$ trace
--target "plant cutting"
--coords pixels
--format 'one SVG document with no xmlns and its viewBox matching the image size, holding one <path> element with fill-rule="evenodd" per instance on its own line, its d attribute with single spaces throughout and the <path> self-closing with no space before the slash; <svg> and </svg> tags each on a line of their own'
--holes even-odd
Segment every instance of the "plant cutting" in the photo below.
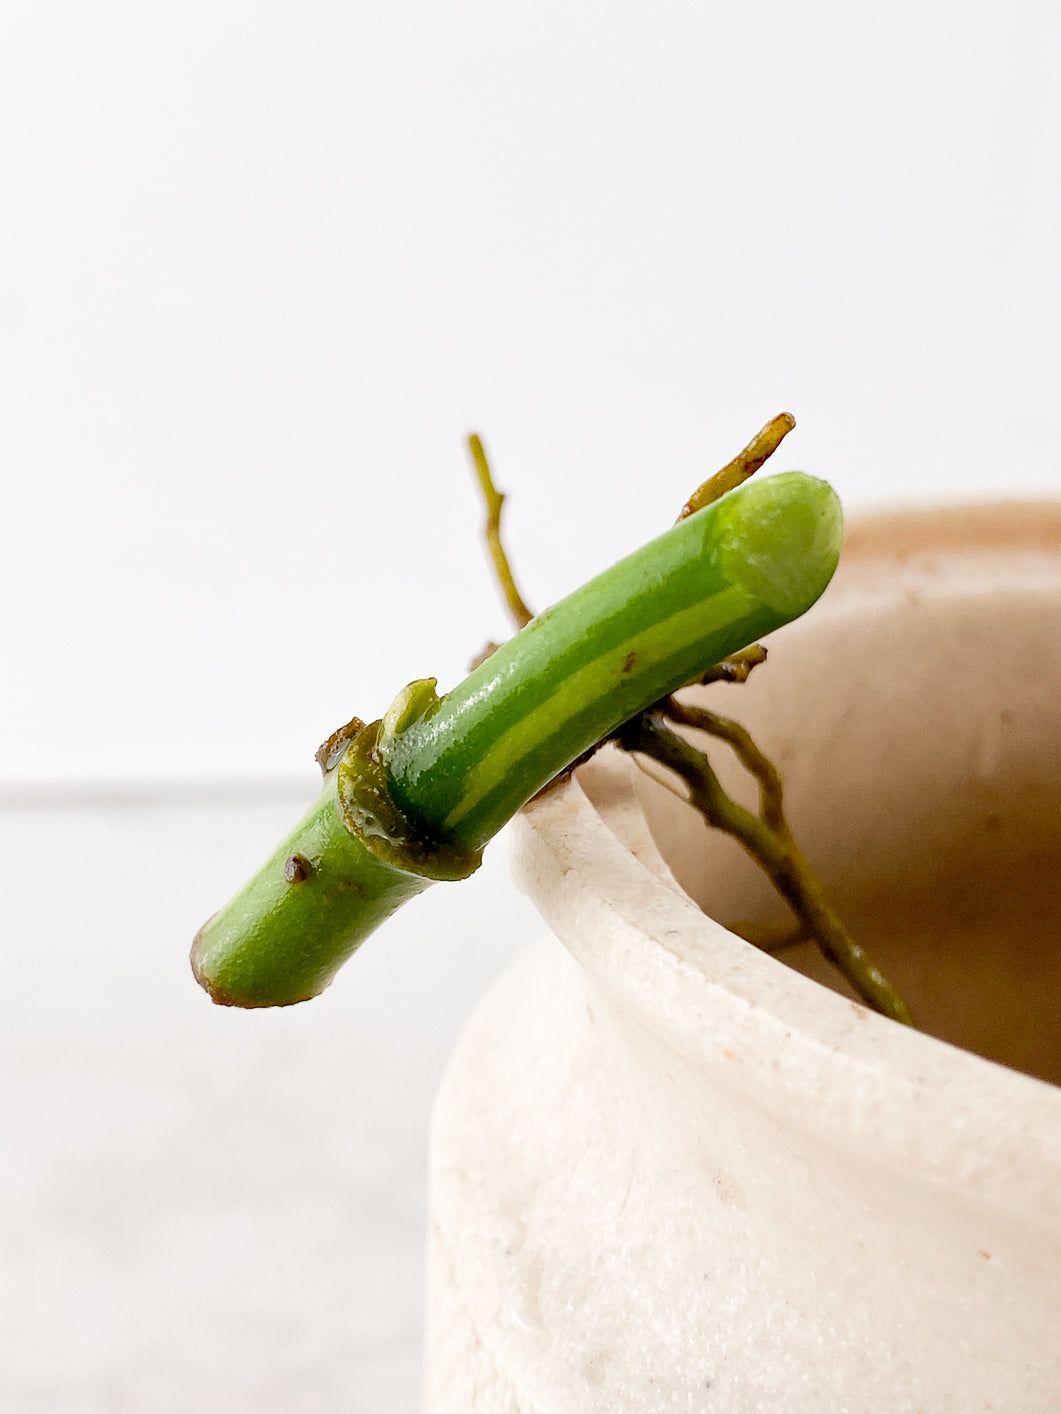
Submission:
<svg viewBox="0 0 1061 1414">
<path fill-rule="evenodd" d="M 747 484 L 795 423 L 784 413 L 767 424 L 743 452 L 692 495 L 673 528 L 537 617 L 531 615 L 518 592 L 500 538 L 501 505 L 480 440 L 468 439 L 488 509 L 487 537 L 500 584 L 520 632 L 484 656 L 465 681 L 440 698 L 434 678 L 414 681 L 401 691 L 381 720 L 367 725 L 355 717 L 327 740 L 316 754 L 325 776 L 321 798 L 250 883 L 198 933 L 191 953 L 195 975 L 217 1003 L 252 1007 L 291 1004 L 317 995 L 361 942 L 397 908 L 435 881 L 462 879 L 478 868 L 484 846 L 535 794 L 610 737 L 625 749 L 657 760 L 684 781 L 705 818 L 734 835 L 766 868 L 797 916 L 800 935 L 813 937 L 874 1009 L 909 1024 L 909 1010 L 864 952 L 848 938 L 823 897 L 786 823 L 778 774 L 736 723 L 673 699 L 674 691 L 693 682 L 744 678 L 765 655 L 754 641 L 803 614 L 820 597 L 835 569 L 840 551 L 841 517 L 837 498 L 825 483 L 794 471 Z M 673 730 L 672 722 L 701 729 L 727 741 L 761 784 L 759 815 L 730 801 L 704 756 Z"/>
<path fill-rule="evenodd" d="M 215 1000 L 244 1005 L 288 1004 L 318 992 L 375 925 L 434 880 L 461 877 L 511 816 L 515 873 L 553 932 L 489 993 L 465 1030 L 441 1088 L 432 1132 L 426 1406 L 432 1414 L 510 1409 L 515 1414 L 655 1414 L 665 1408 L 893 1413 L 927 1408 L 1048 1414 L 1061 1379 L 1054 1339 L 1061 1314 L 1061 1091 L 973 1051 L 1055 1080 L 1061 1072 L 1055 983 L 1061 802 L 1056 705 L 1061 695 L 1061 511 L 996 507 L 858 526 L 824 604 L 804 617 L 835 571 L 840 517 L 829 488 L 795 473 L 744 485 L 745 472 L 784 431 L 771 423 L 665 536 L 536 619 L 525 609 L 500 544 L 500 503 L 481 446 L 473 441 L 497 572 L 521 631 L 441 699 L 431 681 L 406 688 L 379 724 L 347 723 L 321 747 L 322 798 L 250 884 L 199 933 L 192 964 Z M 932 1035 L 888 1023 L 910 1017 L 897 992 L 837 923 L 827 893 L 915 1004 Z M 728 774 L 703 749 L 721 739 L 752 774 L 759 808 L 740 805 Z M 717 682 L 744 680 L 741 728 L 705 705 Z M 815 984 L 815 946 L 844 974 L 833 992 Z M 785 624 L 765 669 L 754 639 Z M 825 881 L 807 869 L 797 835 Z"/>
</svg>

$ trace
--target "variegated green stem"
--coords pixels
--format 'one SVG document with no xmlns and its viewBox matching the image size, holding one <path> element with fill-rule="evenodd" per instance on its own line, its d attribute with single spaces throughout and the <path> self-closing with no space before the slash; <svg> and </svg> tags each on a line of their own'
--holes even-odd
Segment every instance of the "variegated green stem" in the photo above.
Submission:
<svg viewBox="0 0 1061 1414">
<path fill-rule="evenodd" d="M 429 678 L 401 692 L 381 722 L 331 738 L 322 764 L 329 768 L 322 799 L 251 883 L 200 931 L 192 952 L 195 974 L 217 1001 L 245 1006 L 282 1005 L 314 995 L 387 914 L 434 879 L 463 877 L 476 868 L 483 846 L 533 794 L 601 738 L 705 669 L 803 613 L 823 592 L 837 564 L 841 535 L 840 505 L 828 485 L 795 471 L 741 487 L 691 516 L 534 619 L 442 699 Z"/>
<path fill-rule="evenodd" d="M 430 684 L 413 684 L 384 717 L 378 748 L 399 809 L 433 838 L 479 848 L 552 776 L 624 721 L 727 656 L 803 613 L 823 591 L 838 559 L 841 528 L 839 505 L 830 487 L 801 473 L 791 472 L 745 485 L 686 519 L 530 622 L 440 702 Z"/>
</svg>

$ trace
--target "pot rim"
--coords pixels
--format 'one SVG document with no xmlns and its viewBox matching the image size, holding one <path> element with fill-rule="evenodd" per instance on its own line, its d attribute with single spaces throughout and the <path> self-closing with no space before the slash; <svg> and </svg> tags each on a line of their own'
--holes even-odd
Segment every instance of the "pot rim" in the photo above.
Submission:
<svg viewBox="0 0 1061 1414">
<path fill-rule="evenodd" d="M 886 1019 L 784 965 L 705 915 L 660 866 L 643 862 L 615 834 L 574 777 L 530 802 L 512 826 L 512 865 L 516 881 L 601 992 L 719 1084 L 789 1123 L 867 1159 L 950 1186 L 960 1172 L 962 1201 L 1018 1214 L 1061 1231 L 1061 1088 Z M 940 557 L 1021 554 L 1061 571 L 1061 501 L 1030 501 L 878 511 L 857 516 L 848 531 L 837 581 L 851 585 L 921 554 Z M 618 791 L 632 797 L 629 760 L 603 751 L 594 765 Z"/>
</svg>

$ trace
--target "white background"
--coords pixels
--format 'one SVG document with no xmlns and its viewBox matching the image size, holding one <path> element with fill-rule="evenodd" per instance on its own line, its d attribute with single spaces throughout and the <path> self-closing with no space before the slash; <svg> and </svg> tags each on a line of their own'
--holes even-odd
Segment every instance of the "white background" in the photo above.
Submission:
<svg viewBox="0 0 1061 1414">
<path fill-rule="evenodd" d="M 414 1409 L 426 1115 L 440 1062 L 476 992 L 537 926 L 494 860 L 466 893 L 432 892 L 312 1007 L 254 1019 L 213 1012 L 186 979 L 186 942 L 314 789 L 316 744 L 351 713 L 373 718 L 409 678 L 436 674 L 445 689 L 505 620 L 487 575 L 462 437 L 479 427 L 507 491 L 509 541 L 529 599 L 546 604 L 668 524 L 691 488 L 782 408 L 800 422 L 776 460 L 831 479 L 847 504 L 1059 493 L 1061 10 L 1052 0 L 751 3 L 298 3 L 0 3 L 0 584 L 4 614 L 0 742 L 0 831 L 8 883 L 0 917 L 5 1006 L 0 1316 L 18 1354 L 0 1362 L 0 1403 L 14 1411 Z"/>
<path fill-rule="evenodd" d="M 462 435 L 479 426 L 509 492 L 510 540 L 530 598 L 551 601 L 667 524 L 693 485 L 782 408 L 800 421 L 778 461 L 831 479 L 847 502 L 1058 490 L 1060 11 L 1050 0 L 1015 3 L 585 4 L 95 3 L 4 2 L 0 35 L 0 448 L 4 490 L 0 543 L 8 678 L 0 702 L 0 779 L 217 770 L 253 774 L 304 770 L 320 738 L 352 713 L 375 717 L 406 679 L 433 674 L 449 686 L 482 640 L 505 626 L 484 569 Z"/>
</svg>

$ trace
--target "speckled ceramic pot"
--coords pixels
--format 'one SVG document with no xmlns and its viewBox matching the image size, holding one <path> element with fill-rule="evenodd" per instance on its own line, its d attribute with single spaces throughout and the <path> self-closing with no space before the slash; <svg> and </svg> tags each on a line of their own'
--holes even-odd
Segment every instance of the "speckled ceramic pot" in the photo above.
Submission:
<svg viewBox="0 0 1061 1414">
<path fill-rule="evenodd" d="M 1007 505 L 871 517 L 852 529 L 835 583 L 809 617 L 774 637 L 769 663 L 743 687 L 713 686 L 709 701 L 748 724 L 783 769 L 792 823 L 853 934 L 870 948 L 927 1028 L 915 1033 L 865 1011 L 804 948 L 775 959 L 745 942 L 725 925 L 781 923 L 785 914 L 754 866 L 630 760 L 604 753 L 573 782 L 535 801 L 514 828 L 514 870 L 553 932 L 492 990 L 469 1023 L 447 1072 L 436 1109 L 432 1153 L 426 1400 L 427 1414 L 660 1414 L 664 1411 L 923 1414 L 1051 1413 L 1061 1407 L 1061 610 L 1061 507 Z"/>
</svg>

